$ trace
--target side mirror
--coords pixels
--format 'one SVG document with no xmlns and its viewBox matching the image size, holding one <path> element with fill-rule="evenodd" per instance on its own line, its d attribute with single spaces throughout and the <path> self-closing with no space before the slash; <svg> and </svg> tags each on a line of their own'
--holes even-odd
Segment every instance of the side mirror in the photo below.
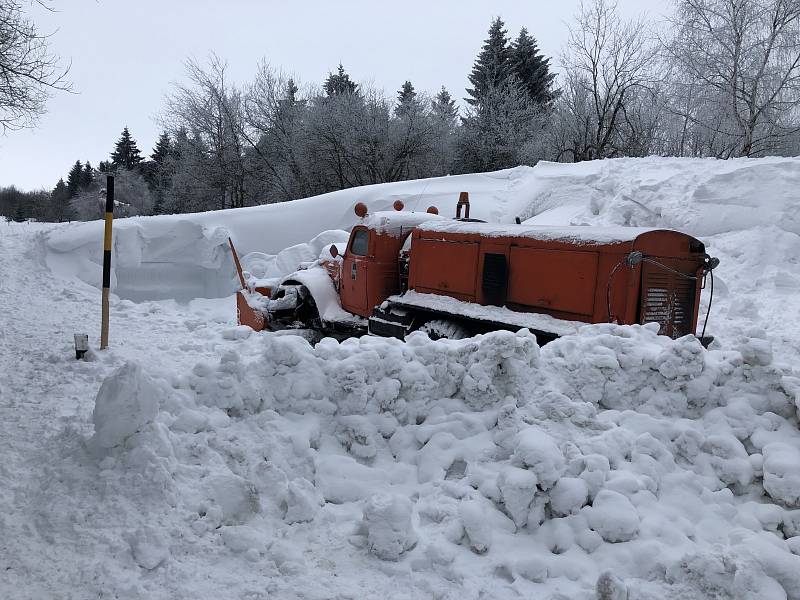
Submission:
<svg viewBox="0 0 800 600">
<path fill-rule="evenodd" d="M 333 258 L 336 258 L 339 254 L 338 247 L 334 244 L 332 244 L 329 249 L 329 252 Z"/>
</svg>

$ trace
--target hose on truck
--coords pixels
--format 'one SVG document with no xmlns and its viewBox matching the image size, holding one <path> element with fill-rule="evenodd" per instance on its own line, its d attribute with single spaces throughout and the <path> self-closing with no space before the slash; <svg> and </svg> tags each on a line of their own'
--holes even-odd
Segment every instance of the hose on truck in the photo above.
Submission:
<svg viewBox="0 0 800 600">
<path fill-rule="evenodd" d="M 611 307 L 611 296 L 613 280 L 619 269 L 623 266 L 627 266 L 631 268 L 643 262 L 651 264 L 688 280 L 697 281 L 702 277 L 688 275 L 670 267 L 652 258 L 645 256 L 641 251 L 633 251 L 617 263 L 610 273 L 607 285 L 607 303 L 608 321 L 613 322 Z M 710 290 L 709 301 L 702 331 L 700 338 L 705 337 L 706 328 L 710 314 L 710 310 L 713 300 L 714 282 L 713 271 L 719 264 L 719 259 L 706 254 L 704 256 L 703 278 L 710 273 Z"/>
</svg>

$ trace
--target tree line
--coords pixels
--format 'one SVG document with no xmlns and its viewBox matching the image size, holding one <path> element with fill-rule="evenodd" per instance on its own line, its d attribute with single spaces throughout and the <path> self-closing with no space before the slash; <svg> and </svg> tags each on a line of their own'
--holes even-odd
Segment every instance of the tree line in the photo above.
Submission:
<svg viewBox="0 0 800 600">
<path fill-rule="evenodd" d="M 229 80 L 226 62 L 214 55 L 204 64 L 192 60 L 186 63 L 186 80 L 169 92 L 160 118 L 164 129 L 151 155 L 144 159 L 126 127 L 109 160 L 96 167 L 78 161 L 50 195 L 51 219 L 99 217 L 103 172 L 116 173 L 118 198 L 127 214 L 182 213 L 284 201 L 356 186 L 451 174 L 495 170 L 545 160 L 569 162 L 628 156 L 755 157 L 770 154 L 795 155 L 800 149 L 800 0 L 673 0 L 673 12 L 664 22 L 621 16 L 613 0 L 582 1 L 569 28 L 558 76 L 526 27 L 512 38 L 500 17 L 493 20 L 471 71 L 463 110 L 444 86 L 433 95 L 418 91 L 410 81 L 403 82 L 394 96 L 352 79 L 341 63 L 319 86 L 305 84 L 262 61 L 252 81 L 238 87 Z"/>
</svg>

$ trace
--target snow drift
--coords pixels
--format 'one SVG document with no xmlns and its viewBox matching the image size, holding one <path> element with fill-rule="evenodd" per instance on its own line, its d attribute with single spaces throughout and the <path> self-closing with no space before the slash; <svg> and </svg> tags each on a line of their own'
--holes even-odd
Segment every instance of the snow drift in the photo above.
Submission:
<svg viewBox="0 0 800 600">
<path fill-rule="evenodd" d="M 161 586 L 189 575 L 182 556 L 202 550 L 206 560 L 225 562 L 235 575 L 252 568 L 287 576 L 274 580 L 273 594 L 324 588 L 329 595 L 354 593 L 355 572 L 369 565 L 403 579 L 409 597 L 439 596 L 458 590 L 461 597 L 504 596 L 594 598 L 595 586 L 615 585 L 629 597 L 734 598 L 800 598 L 800 444 L 793 381 L 780 369 L 735 351 L 705 351 L 691 336 L 674 341 L 657 335 L 654 327 L 595 325 L 539 349 L 530 333 L 497 332 L 461 341 L 431 341 L 422 333 L 410 335 L 408 342 L 368 337 L 339 343 L 328 338 L 313 346 L 297 336 L 253 335 L 213 363 L 201 362 L 188 372 L 163 378 L 128 364 L 108 377 L 97 397 L 95 436 L 78 451 L 87 474 L 99 470 L 105 493 L 143 507 L 123 526 L 105 529 L 106 540 L 129 539 L 130 553 L 119 555 L 122 567 L 137 565 Z M 130 410 L 109 413 L 109 390 L 120 389 Z M 320 565 L 323 557 L 337 562 L 336 578 Z M 79 492 L 66 503 L 97 502 Z M 67 478 L 47 493 L 78 486 Z M 374 562 L 394 565 L 388 572 Z M 214 582 L 203 593 L 214 595 Z"/>
</svg>

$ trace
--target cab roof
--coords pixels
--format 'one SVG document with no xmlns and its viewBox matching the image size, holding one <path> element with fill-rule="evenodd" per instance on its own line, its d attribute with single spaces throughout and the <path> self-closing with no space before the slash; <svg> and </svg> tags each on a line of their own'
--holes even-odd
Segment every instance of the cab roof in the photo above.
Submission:
<svg viewBox="0 0 800 600">
<path fill-rule="evenodd" d="M 424 223 L 444 220 L 443 216 L 425 212 L 403 211 L 378 211 L 366 215 L 357 225 L 361 225 L 382 234 L 398 236 Z"/>
</svg>

